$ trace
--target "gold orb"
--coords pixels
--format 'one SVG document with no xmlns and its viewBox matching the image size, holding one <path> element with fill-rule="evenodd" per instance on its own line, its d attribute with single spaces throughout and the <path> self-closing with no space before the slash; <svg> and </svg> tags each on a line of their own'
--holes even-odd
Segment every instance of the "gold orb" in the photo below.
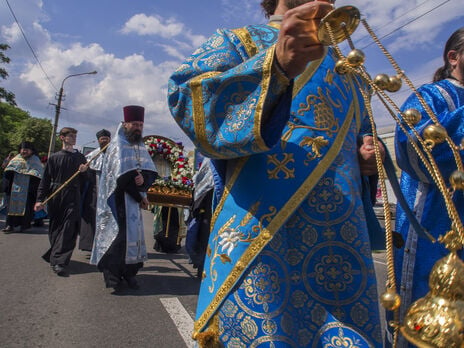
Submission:
<svg viewBox="0 0 464 348">
<path fill-rule="evenodd" d="M 451 175 L 449 180 L 451 185 L 453 189 L 458 190 L 464 190 L 464 172 L 459 170 L 455 170 Z"/>
<path fill-rule="evenodd" d="M 383 307 L 388 310 L 392 311 L 400 307 L 401 302 L 401 298 L 400 297 L 394 290 L 389 288 L 387 291 L 380 296 L 380 301 Z"/>
<path fill-rule="evenodd" d="M 408 124 L 415 125 L 421 120 L 422 116 L 420 112 L 416 109 L 413 108 L 405 110 L 402 114 L 403 120 L 405 120 Z"/>
<path fill-rule="evenodd" d="M 338 74 L 343 75 L 349 72 L 349 68 L 347 66 L 346 60 L 342 59 L 341 59 L 337 61 L 335 65 L 335 70 Z"/>
<path fill-rule="evenodd" d="M 346 58 L 348 63 L 353 67 L 357 67 L 361 66 L 364 62 L 365 61 L 365 57 L 364 52 L 358 49 L 353 49 L 353 50 L 349 52 Z"/>
<path fill-rule="evenodd" d="M 428 144 L 433 145 L 439 144 L 444 142 L 447 136 L 447 132 L 445 128 L 443 126 L 434 124 L 425 128 L 423 132 L 423 136 L 425 140 Z"/>
<path fill-rule="evenodd" d="M 396 92 L 400 90 L 402 85 L 402 81 L 400 76 L 390 76 L 389 79 L 386 89 L 387 91 L 392 92 Z"/>
<path fill-rule="evenodd" d="M 389 83 L 389 76 L 386 74 L 378 74 L 374 79 L 374 83 L 376 84 L 379 89 L 384 90 L 386 89 Z"/>
</svg>

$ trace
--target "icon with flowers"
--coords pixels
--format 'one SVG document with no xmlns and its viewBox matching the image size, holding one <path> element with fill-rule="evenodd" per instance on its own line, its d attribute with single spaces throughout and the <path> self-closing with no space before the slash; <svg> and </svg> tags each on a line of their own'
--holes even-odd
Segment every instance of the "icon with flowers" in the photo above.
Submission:
<svg viewBox="0 0 464 348">
<path fill-rule="evenodd" d="M 144 138 L 145 145 L 152 159 L 156 159 L 156 156 L 160 156 L 171 164 L 171 172 L 170 177 L 158 177 L 153 185 L 157 186 L 166 187 L 189 192 L 193 190 L 193 170 L 189 163 L 188 159 L 183 152 L 183 146 L 165 137 L 155 135 L 151 135 Z"/>
</svg>

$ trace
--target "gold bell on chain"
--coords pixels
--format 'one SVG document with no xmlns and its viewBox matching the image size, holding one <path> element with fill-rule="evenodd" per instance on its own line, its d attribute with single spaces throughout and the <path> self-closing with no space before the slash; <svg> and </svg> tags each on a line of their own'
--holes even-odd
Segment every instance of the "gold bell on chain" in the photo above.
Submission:
<svg viewBox="0 0 464 348">
<path fill-rule="evenodd" d="M 443 126 L 434 124 L 429 126 L 428 126 L 424 129 L 423 134 L 423 138 L 425 139 L 426 143 L 432 146 L 439 144 L 444 142 L 447 136 L 447 132 L 445 128 Z"/>
<path fill-rule="evenodd" d="M 349 68 L 347 67 L 347 63 L 345 59 L 341 59 L 337 61 L 335 65 L 335 70 L 338 74 L 343 75 L 348 73 L 349 72 Z"/>
<path fill-rule="evenodd" d="M 346 59 L 349 65 L 353 67 L 358 67 L 362 65 L 365 61 L 365 55 L 362 50 L 356 49 L 354 49 L 350 51 L 347 56 Z"/>
<path fill-rule="evenodd" d="M 455 190 L 464 190 L 464 172 L 459 170 L 455 170 L 451 175 L 449 180 L 452 188 Z"/>
<path fill-rule="evenodd" d="M 401 297 L 397 294 L 395 290 L 391 288 L 388 288 L 386 292 L 381 295 L 380 300 L 381 305 L 386 309 L 390 311 L 396 310 L 396 309 L 400 307 L 401 301 Z"/>
<path fill-rule="evenodd" d="M 374 79 L 374 83 L 379 89 L 384 90 L 386 89 L 389 83 L 389 76 L 386 74 L 378 74 Z"/>
<path fill-rule="evenodd" d="M 417 109 L 411 108 L 406 110 L 402 113 L 402 116 L 403 120 L 410 124 L 414 126 L 415 125 L 421 120 L 422 116 L 420 112 Z"/>
<path fill-rule="evenodd" d="M 392 92 L 396 92 L 400 90 L 402 85 L 402 81 L 400 76 L 396 75 L 392 76 L 390 76 L 389 79 L 386 89 L 387 91 Z"/>
</svg>

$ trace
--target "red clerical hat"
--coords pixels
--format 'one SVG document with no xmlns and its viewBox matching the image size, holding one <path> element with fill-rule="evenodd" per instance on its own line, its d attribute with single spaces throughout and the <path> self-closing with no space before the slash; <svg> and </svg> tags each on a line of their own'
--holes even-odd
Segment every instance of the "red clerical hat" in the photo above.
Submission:
<svg viewBox="0 0 464 348">
<path fill-rule="evenodd" d="M 123 107 L 124 115 L 124 122 L 126 122 L 139 121 L 144 122 L 144 107 L 135 105 L 131 105 Z"/>
</svg>

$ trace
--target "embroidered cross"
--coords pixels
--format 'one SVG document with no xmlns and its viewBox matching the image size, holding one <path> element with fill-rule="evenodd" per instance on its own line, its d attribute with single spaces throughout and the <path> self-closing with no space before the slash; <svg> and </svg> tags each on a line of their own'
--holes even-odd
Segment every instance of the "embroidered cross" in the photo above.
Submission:
<svg viewBox="0 0 464 348">
<path fill-rule="evenodd" d="M 294 167 L 293 169 L 287 168 L 288 163 L 295 162 L 293 154 L 289 154 L 285 153 L 282 162 L 277 158 L 277 154 L 272 155 L 268 155 L 268 165 L 275 165 L 275 169 L 268 169 L 267 172 L 270 179 L 279 179 L 278 175 L 282 171 L 284 175 L 284 179 L 294 178 L 295 177 L 294 173 L 295 171 Z"/>
</svg>

